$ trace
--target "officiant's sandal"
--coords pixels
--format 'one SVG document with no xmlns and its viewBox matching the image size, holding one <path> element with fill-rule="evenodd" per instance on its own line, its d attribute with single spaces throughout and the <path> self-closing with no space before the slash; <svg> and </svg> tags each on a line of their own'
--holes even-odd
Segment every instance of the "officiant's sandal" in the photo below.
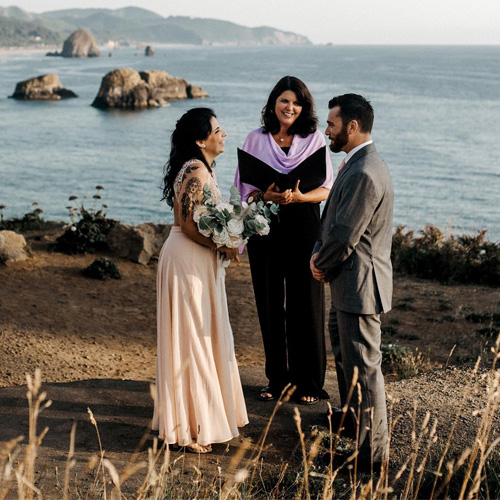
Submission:
<svg viewBox="0 0 500 500">
<path fill-rule="evenodd" d="M 318 403 L 319 399 L 319 397 L 315 396 L 302 396 L 296 399 L 297 403 L 304 405 L 312 405 Z"/>
<path fill-rule="evenodd" d="M 269 386 L 265 386 L 267 387 L 263 387 L 260 391 L 259 398 L 264 401 L 270 401 L 275 400 L 275 398 L 271 391 Z"/>
</svg>

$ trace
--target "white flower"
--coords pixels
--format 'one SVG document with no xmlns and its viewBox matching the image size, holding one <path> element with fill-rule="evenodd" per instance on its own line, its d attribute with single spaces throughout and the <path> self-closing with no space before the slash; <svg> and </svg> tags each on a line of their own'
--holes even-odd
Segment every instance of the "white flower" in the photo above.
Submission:
<svg viewBox="0 0 500 500">
<path fill-rule="evenodd" d="M 222 212 L 223 210 L 227 210 L 230 214 L 232 213 L 234 209 L 233 205 L 232 205 L 228 202 L 223 201 L 216 205 L 216 208 L 218 212 Z"/>
<path fill-rule="evenodd" d="M 228 232 L 226 228 L 222 228 L 220 232 L 214 231 L 214 233 L 212 238 L 215 243 L 219 246 L 223 246 L 227 245 L 230 241 L 230 237 Z"/>
<path fill-rule="evenodd" d="M 244 209 L 248 208 L 248 203 L 244 201 L 242 201 L 241 204 L 242 208 Z"/>
<path fill-rule="evenodd" d="M 229 247 L 230 248 L 237 248 L 244 244 L 246 242 L 240 237 L 242 236 L 231 236 L 230 238 L 230 242 L 225 245 Z"/>
<path fill-rule="evenodd" d="M 238 218 L 239 219 L 235 218 L 236 219 L 230 219 L 227 223 L 227 229 L 230 236 L 238 236 L 243 233 L 244 229 L 244 224 L 242 220 Z"/>
<path fill-rule="evenodd" d="M 207 229 L 203 230 L 199 229 L 200 234 L 206 237 L 210 238 L 212 234 L 212 231 L 209 229 Z"/>
<path fill-rule="evenodd" d="M 209 214 L 209 208 L 204 205 L 198 205 L 195 210 L 193 217 L 194 223 L 198 223 L 201 217 Z"/>
<path fill-rule="evenodd" d="M 255 217 L 255 222 L 260 225 L 264 225 L 265 226 L 261 229 L 257 229 L 257 233 L 260 235 L 265 235 L 269 234 L 270 228 L 267 219 L 263 216 L 259 214 L 258 213 Z"/>
</svg>

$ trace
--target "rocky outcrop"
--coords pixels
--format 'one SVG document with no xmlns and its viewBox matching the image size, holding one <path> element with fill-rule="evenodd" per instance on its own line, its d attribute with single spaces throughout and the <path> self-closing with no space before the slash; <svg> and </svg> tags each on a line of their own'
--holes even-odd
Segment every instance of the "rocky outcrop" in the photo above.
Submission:
<svg viewBox="0 0 500 500">
<path fill-rule="evenodd" d="M 21 235 L 9 230 L 0 231 L 0 263 L 6 263 L 25 260 L 29 257 L 29 250 L 26 243 L 25 238 Z"/>
<path fill-rule="evenodd" d="M 184 79 L 172 76 L 163 71 L 143 71 L 139 73 L 131 68 L 121 68 L 112 71 L 105 75 L 102 81 L 100 90 L 91 106 L 103 109 L 113 108 L 126 109 L 142 109 L 169 105 L 167 101 L 180 99 L 208 97 L 207 93 L 200 87 L 193 86 Z"/>
<path fill-rule="evenodd" d="M 152 46 L 148 45 L 145 50 L 145 56 L 154 56 L 155 54 L 155 52 Z"/>
<path fill-rule="evenodd" d="M 59 100 L 63 98 L 78 97 L 75 93 L 70 90 L 63 88 L 58 75 L 54 74 L 46 74 L 17 83 L 14 93 L 11 98 L 23 100 Z"/>
<path fill-rule="evenodd" d="M 189 84 L 186 89 L 188 97 L 189 98 L 204 98 L 209 97 L 207 92 L 201 87 L 190 84 Z"/>
<path fill-rule="evenodd" d="M 171 226 L 151 223 L 144 223 L 137 226 L 133 226 L 117 223 L 108 235 L 107 242 L 112 253 L 117 256 L 123 258 L 145 265 L 147 265 L 151 258 L 158 255 L 164 242 L 170 233 Z"/>
<path fill-rule="evenodd" d="M 100 52 L 94 37 L 87 31 L 83 29 L 78 29 L 70 35 L 70 36 L 64 43 L 62 52 L 59 54 L 63 57 L 100 57 Z"/>
</svg>

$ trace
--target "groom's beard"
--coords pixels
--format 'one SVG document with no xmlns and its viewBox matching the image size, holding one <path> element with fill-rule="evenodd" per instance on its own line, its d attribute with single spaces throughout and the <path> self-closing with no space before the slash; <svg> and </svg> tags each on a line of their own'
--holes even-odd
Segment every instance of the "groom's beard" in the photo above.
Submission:
<svg viewBox="0 0 500 500">
<path fill-rule="evenodd" d="M 347 125 L 345 125 L 339 133 L 335 136 L 330 138 L 330 150 L 334 153 L 338 153 L 342 151 L 342 150 L 347 144 L 349 140 L 347 129 Z"/>
</svg>

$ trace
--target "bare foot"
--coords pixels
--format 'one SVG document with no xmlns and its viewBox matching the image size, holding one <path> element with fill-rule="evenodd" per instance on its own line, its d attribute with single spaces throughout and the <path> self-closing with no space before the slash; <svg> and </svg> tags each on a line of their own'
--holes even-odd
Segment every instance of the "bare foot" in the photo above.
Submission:
<svg viewBox="0 0 500 500">
<path fill-rule="evenodd" d="M 302 404 L 307 405 L 311 405 L 317 403 L 319 400 L 319 398 L 315 396 L 302 396 L 299 401 Z"/>
<path fill-rule="evenodd" d="M 204 454 L 208 453 L 212 451 L 212 448 L 210 444 L 205 446 L 201 445 L 194 441 L 192 443 L 186 446 L 187 451 L 194 453 Z"/>
</svg>

